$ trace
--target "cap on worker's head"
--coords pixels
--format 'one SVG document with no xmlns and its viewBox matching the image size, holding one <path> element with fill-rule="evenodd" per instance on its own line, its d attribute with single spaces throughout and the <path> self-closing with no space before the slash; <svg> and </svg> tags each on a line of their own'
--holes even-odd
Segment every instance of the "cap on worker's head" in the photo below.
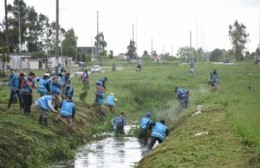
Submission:
<svg viewBox="0 0 260 168">
<path fill-rule="evenodd" d="M 147 117 L 150 117 L 151 113 L 149 112 L 147 112 L 145 113 Z"/>
<path fill-rule="evenodd" d="M 160 122 L 160 123 L 165 124 L 165 120 L 163 118 Z"/>
<path fill-rule="evenodd" d="M 49 73 L 45 73 L 44 76 L 49 77 L 50 77 L 50 74 Z"/>
<path fill-rule="evenodd" d="M 110 93 L 110 95 L 114 96 L 114 93 Z"/>
</svg>

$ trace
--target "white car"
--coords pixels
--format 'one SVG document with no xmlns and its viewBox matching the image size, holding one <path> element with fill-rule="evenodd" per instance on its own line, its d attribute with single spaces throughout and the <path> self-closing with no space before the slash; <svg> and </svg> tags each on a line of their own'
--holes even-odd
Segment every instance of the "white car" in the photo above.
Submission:
<svg viewBox="0 0 260 168">
<path fill-rule="evenodd" d="M 100 73 L 102 71 L 102 67 L 99 65 L 93 65 L 91 68 L 91 73 Z"/>
</svg>

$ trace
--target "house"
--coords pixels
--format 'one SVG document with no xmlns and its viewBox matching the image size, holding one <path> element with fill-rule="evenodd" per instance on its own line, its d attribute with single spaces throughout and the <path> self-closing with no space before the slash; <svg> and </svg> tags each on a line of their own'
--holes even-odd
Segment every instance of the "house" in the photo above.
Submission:
<svg viewBox="0 0 260 168">
<path fill-rule="evenodd" d="M 60 68 L 64 68 L 66 69 L 67 67 L 70 68 L 73 66 L 73 62 L 71 57 L 63 56 L 59 56 L 58 59 L 58 63 L 56 57 L 52 56 L 54 57 L 50 57 L 48 61 L 48 66 L 50 67 L 54 67 L 59 66 Z"/>
<path fill-rule="evenodd" d="M 47 58 L 31 58 L 31 56 L 21 55 L 10 55 L 10 59 L 9 63 L 6 63 L 6 65 L 10 65 L 13 69 L 45 69 L 49 66 L 50 67 L 60 66 L 62 68 L 71 67 L 73 63 L 72 59 L 71 57 L 63 56 L 58 57 L 58 64 L 56 57 L 52 57 L 48 58 L 48 63 L 46 60 Z M 2 63 L 0 60 L 0 65 L 2 65 Z"/>
</svg>

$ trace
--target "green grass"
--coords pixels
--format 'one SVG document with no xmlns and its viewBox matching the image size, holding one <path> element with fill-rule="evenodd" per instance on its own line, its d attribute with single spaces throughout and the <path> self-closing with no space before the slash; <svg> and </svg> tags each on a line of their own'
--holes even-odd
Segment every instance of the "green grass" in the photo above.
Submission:
<svg viewBox="0 0 260 168">
<path fill-rule="evenodd" d="M 260 66 L 256 66 L 251 63 L 238 63 L 234 65 L 217 65 L 209 63 L 195 63 L 195 73 L 194 77 L 189 77 L 189 65 L 179 65 L 175 62 L 162 64 L 146 62 L 141 72 L 135 72 L 135 64 L 116 62 L 117 66 L 124 69 L 120 71 L 93 74 L 90 78 L 90 90 L 86 100 L 87 105 L 78 100 L 82 83 L 75 77 L 72 81 L 75 91 L 75 101 L 77 105 L 76 124 L 84 134 L 84 139 L 88 141 L 96 133 L 111 129 L 110 121 L 115 115 L 110 114 L 103 122 L 90 107 L 95 97 L 94 93 L 96 80 L 104 76 L 108 77 L 106 96 L 112 91 L 118 99 L 117 115 L 122 111 L 127 114 L 127 119 L 130 124 L 137 124 L 146 111 L 151 111 L 154 122 L 164 118 L 171 131 L 170 135 L 167 140 L 150 153 L 140 163 L 138 167 L 259 167 L 260 149 L 260 132 L 259 123 L 260 119 L 259 110 L 260 91 L 259 87 L 260 77 L 259 70 Z M 18 110 L 18 106 L 14 105 L 10 114 L 0 113 L 0 127 L 1 131 L 0 140 L 2 146 L 0 154 L 0 164 L 8 167 L 15 163 L 15 168 L 24 165 L 28 167 L 43 166 L 54 161 L 72 159 L 76 147 L 84 143 L 78 134 L 72 136 L 68 134 L 65 126 L 61 124 L 47 128 L 40 126 L 37 122 L 38 113 L 34 110 L 32 117 L 28 118 L 23 116 Z M 178 112 L 178 103 L 173 92 L 176 86 L 188 88 L 191 92 L 190 105 L 179 116 Z M 218 70 L 220 81 L 219 91 L 213 93 L 207 83 L 209 72 L 216 68 Z M 9 97 L 8 87 L 2 87 L 0 100 L 1 104 L 6 104 Z M 202 115 L 191 117 L 200 103 L 205 109 Z M 194 137 L 195 133 L 208 131 L 210 135 L 201 137 Z M 104 69 L 112 69 L 111 62 L 103 65 Z M 249 91 L 249 85 L 255 89 Z"/>
</svg>

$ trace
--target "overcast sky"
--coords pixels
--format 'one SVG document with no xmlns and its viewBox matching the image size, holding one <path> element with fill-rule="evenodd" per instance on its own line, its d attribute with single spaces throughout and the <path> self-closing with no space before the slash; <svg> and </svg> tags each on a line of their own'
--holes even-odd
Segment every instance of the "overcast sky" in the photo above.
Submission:
<svg viewBox="0 0 260 168">
<path fill-rule="evenodd" d="M 133 37 L 133 24 L 134 26 L 134 39 L 137 43 L 138 54 L 141 56 L 144 50 L 151 51 L 151 49 L 156 50 L 158 54 L 165 52 L 175 55 L 179 47 L 189 46 L 190 42 L 190 30 L 192 33 L 192 46 L 196 48 L 202 47 L 205 50 L 211 51 L 217 48 L 231 49 L 231 45 L 228 35 L 228 26 L 236 20 L 246 26 L 250 41 L 247 45 L 248 50 L 251 52 L 255 50 L 259 42 L 260 0 L 96 0 L 92 1 L 84 0 L 60 0 L 60 25 L 67 30 L 73 27 L 78 38 L 78 46 L 91 46 L 94 42 L 94 38 L 97 32 L 97 11 L 99 11 L 99 31 L 104 33 L 106 43 L 108 43 L 107 50 L 113 50 L 115 55 L 126 52 L 130 41 Z M 51 21 L 55 21 L 56 0 L 23 0 L 29 6 L 34 6 L 37 12 L 47 15 Z M 4 1 L 1 1 L 0 8 L 0 16 L 1 22 L 4 18 Z M 13 4 L 13 0 L 6 1 Z"/>
</svg>

